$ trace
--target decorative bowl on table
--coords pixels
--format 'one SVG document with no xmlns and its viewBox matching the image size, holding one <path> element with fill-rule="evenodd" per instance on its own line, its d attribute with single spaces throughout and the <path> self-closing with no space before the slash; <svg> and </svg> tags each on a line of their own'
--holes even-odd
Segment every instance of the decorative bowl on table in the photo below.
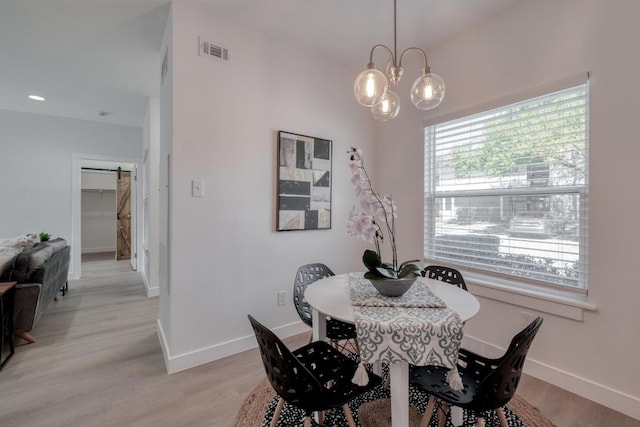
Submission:
<svg viewBox="0 0 640 427">
<path fill-rule="evenodd" d="M 387 278 L 374 280 L 370 280 L 371 283 L 376 290 L 381 294 L 385 296 L 393 297 L 397 297 L 401 296 L 409 290 L 417 278 L 418 277 L 405 277 L 407 278 L 393 279 L 389 279 Z"/>
</svg>

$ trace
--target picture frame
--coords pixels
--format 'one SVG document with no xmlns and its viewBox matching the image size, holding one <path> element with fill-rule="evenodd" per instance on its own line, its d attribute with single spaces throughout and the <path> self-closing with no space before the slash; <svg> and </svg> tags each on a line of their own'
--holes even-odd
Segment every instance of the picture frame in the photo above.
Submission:
<svg viewBox="0 0 640 427">
<path fill-rule="evenodd" d="M 332 140 L 294 133 L 280 130 L 278 134 L 278 157 L 276 219 L 276 231 L 316 230 L 331 229 L 332 159 Z"/>
</svg>

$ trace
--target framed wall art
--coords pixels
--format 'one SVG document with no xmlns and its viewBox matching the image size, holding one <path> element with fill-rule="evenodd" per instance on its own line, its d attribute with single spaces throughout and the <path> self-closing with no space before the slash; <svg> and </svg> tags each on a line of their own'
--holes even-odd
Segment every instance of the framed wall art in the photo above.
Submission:
<svg viewBox="0 0 640 427">
<path fill-rule="evenodd" d="M 331 229 L 332 155 L 332 141 L 324 139 L 282 131 L 278 131 L 277 211 L 277 231 Z"/>
</svg>

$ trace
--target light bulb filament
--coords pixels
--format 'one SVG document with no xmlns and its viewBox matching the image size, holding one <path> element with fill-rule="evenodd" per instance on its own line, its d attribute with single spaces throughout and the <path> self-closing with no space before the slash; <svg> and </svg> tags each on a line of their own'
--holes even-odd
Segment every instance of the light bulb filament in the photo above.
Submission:
<svg viewBox="0 0 640 427">
<path fill-rule="evenodd" d="M 432 84 L 429 84 L 424 87 L 424 98 L 428 100 L 431 100 L 433 97 L 433 88 Z"/>
<path fill-rule="evenodd" d="M 372 75 L 370 75 L 366 82 L 366 90 L 367 96 L 372 99 L 375 95 L 375 83 L 374 79 Z"/>
<path fill-rule="evenodd" d="M 389 101 L 388 99 L 384 99 L 382 102 L 382 104 L 381 109 L 383 113 L 388 113 L 390 112 L 390 108 Z"/>
</svg>

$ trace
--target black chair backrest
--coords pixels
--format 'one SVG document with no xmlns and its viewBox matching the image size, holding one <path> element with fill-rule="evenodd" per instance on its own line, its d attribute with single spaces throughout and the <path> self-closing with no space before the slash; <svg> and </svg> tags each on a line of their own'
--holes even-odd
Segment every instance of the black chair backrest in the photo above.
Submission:
<svg viewBox="0 0 640 427">
<path fill-rule="evenodd" d="M 496 367 L 479 383 L 476 395 L 477 402 L 479 407 L 485 410 L 499 408 L 505 405 L 514 395 L 521 377 L 523 367 L 529 348 L 543 321 L 542 317 L 537 317 L 525 328 L 513 338 L 507 350 L 503 356 L 496 360 Z"/>
<path fill-rule="evenodd" d="M 314 263 L 301 266 L 297 271 L 294 283 L 293 299 L 295 307 L 302 321 L 309 326 L 312 326 L 312 321 L 311 308 L 304 297 L 304 293 L 308 285 L 320 279 L 335 275 L 325 264 L 319 263 Z"/>
<path fill-rule="evenodd" d="M 424 268 L 421 273 L 423 277 L 438 280 L 455 285 L 460 288 L 466 291 L 468 290 L 465 282 L 461 273 L 457 270 L 450 267 L 431 265 Z"/>
<path fill-rule="evenodd" d="M 266 374 L 273 388 L 277 394 L 290 404 L 307 401 L 310 395 L 323 392 L 321 385 L 302 363 L 298 360 L 277 336 L 273 332 L 249 315 L 248 317 L 254 331 L 257 340 Z"/>
</svg>

